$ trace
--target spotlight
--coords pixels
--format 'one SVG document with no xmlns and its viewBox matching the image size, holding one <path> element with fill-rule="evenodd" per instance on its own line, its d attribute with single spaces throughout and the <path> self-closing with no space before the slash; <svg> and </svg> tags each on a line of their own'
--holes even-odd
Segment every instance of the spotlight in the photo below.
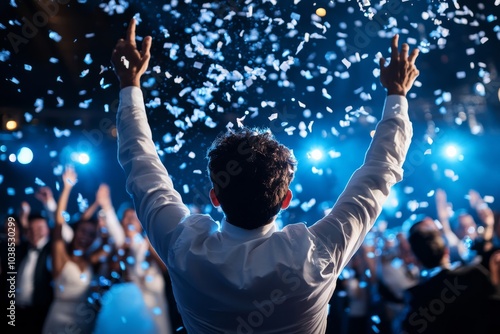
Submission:
<svg viewBox="0 0 500 334">
<path fill-rule="evenodd" d="M 28 164 L 32 162 L 33 158 L 33 154 L 32 150 L 27 147 L 22 147 L 19 151 L 17 155 L 17 160 L 22 164 Z"/>
<path fill-rule="evenodd" d="M 78 162 L 82 164 L 83 165 L 88 164 L 90 160 L 90 158 L 87 153 L 83 153 L 79 154 L 78 158 Z"/>
<path fill-rule="evenodd" d="M 13 120 L 8 120 L 5 125 L 6 130 L 11 131 L 13 131 L 17 129 L 18 128 L 18 124 L 17 121 Z"/>
<path fill-rule="evenodd" d="M 1 115 L 0 113 L 1 123 L 1 130 L 6 131 L 13 131 L 18 130 L 21 124 L 19 118 L 16 114 L 6 114 L 2 113 Z"/>
<path fill-rule="evenodd" d="M 79 152 L 75 152 L 71 154 L 71 160 L 82 165 L 85 165 L 89 163 L 90 162 L 90 158 L 88 154 L 86 153 Z"/>
<path fill-rule="evenodd" d="M 474 85 L 474 91 L 476 95 L 480 96 L 484 96 L 486 95 L 486 91 L 485 86 L 481 83 L 479 82 Z"/>
<path fill-rule="evenodd" d="M 316 161 L 318 161 L 322 159 L 324 155 L 322 150 L 320 149 L 314 149 L 308 153 L 308 157 Z"/>
<path fill-rule="evenodd" d="M 322 7 L 316 9 L 316 15 L 320 17 L 322 17 L 326 16 L 326 12 L 325 8 L 320 8 Z"/>
<path fill-rule="evenodd" d="M 445 155 L 449 158 L 456 158 L 459 153 L 459 152 L 458 148 L 454 145 L 449 145 L 445 147 Z"/>
</svg>

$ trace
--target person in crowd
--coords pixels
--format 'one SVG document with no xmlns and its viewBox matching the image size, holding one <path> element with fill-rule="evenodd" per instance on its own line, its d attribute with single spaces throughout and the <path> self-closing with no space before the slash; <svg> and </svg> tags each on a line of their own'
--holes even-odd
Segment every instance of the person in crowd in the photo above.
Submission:
<svg viewBox="0 0 500 334">
<path fill-rule="evenodd" d="M 451 261 L 453 262 L 470 263 L 476 255 L 470 250 L 470 243 L 466 243 L 464 238 L 457 235 L 456 226 L 453 225 L 452 212 L 451 210 L 452 206 L 448 201 L 446 192 L 442 189 L 437 189 L 435 192 L 435 196 L 437 215 L 440 225 L 442 233 L 447 243 L 450 253 Z M 474 224 L 473 231 L 471 230 L 475 235 L 475 222 Z"/>
<path fill-rule="evenodd" d="M 500 248 L 500 212 L 494 212 L 494 221 L 493 230 L 494 232 L 492 241 L 493 245 L 493 247 L 498 248 Z"/>
<path fill-rule="evenodd" d="M 488 205 L 482 198 L 478 192 L 474 190 L 469 190 L 469 200 L 471 208 L 476 212 L 479 219 L 482 224 L 483 229 L 481 233 L 473 240 L 474 244 L 472 247 L 477 251 L 478 255 L 484 255 L 484 253 L 491 251 L 495 246 L 495 217 L 494 212 L 490 209 Z"/>
<path fill-rule="evenodd" d="M 45 186 L 38 189 L 34 197 L 43 204 L 44 213 L 31 213 L 31 206 L 28 201 L 22 201 L 19 212 L 19 219 L 15 219 L 16 223 L 16 264 L 17 268 L 16 287 L 16 304 L 17 324 L 16 329 L 23 332 L 40 333 L 47 314 L 48 309 L 53 299 L 51 264 L 51 251 L 50 228 L 55 207 L 55 202 L 50 188 Z M 64 239 L 70 241 L 73 237 L 73 231 L 69 226 L 65 226 L 63 230 Z"/>
<path fill-rule="evenodd" d="M 380 256 L 377 257 L 378 261 L 378 289 L 381 300 L 381 309 L 380 309 L 382 325 L 380 326 L 384 333 L 398 333 L 393 327 L 394 320 L 400 317 L 405 308 L 404 299 L 404 294 L 406 290 L 414 286 L 418 283 L 418 279 L 419 271 L 416 262 L 405 234 L 402 231 L 396 230 L 394 231 L 388 231 L 381 236 L 383 239 L 383 245 L 380 250 Z"/>
<path fill-rule="evenodd" d="M 360 333 L 368 333 L 371 327 L 372 305 L 372 301 L 375 299 L 373 295 L 374 290 L 373 287 L 376 281 L 375 271 L 370 268 L 370 260 L 368 257 L 369 247 L 364 243 L 353 256 L 345 268 L 342 274 L 344 276 L 349 308 L 348 317 L 347 333 L 351 334 Z"/>
<path fill-rule="evenodd" d="M 111 248 L 115 248 L 117 249 L 123 246 L 125 242 L 125 234 L 112 203 L 110 188 L 106 183 L 100 184 L 96 193 L 95 200 L 85 211 L 80 220 L 89 220 L 96 216 L 95 219 L 97 219 L 99 231 L 98 235 L 91 247 L 89 249 L 89 253 L 105 245 L 109 246 L 111 253 Z"/>
<path fill-rule="evenodd" d="M 121 264 L 114 269 L 121 277 L 103 298 L 104 303 L 96 325 L 96 333 L 106 333 L 112 329 L 117 331 L 134 329 L 136 331 L 159 334 L 173 333 L 165 290 L 165 281 L 164 277 L 165 265 L 155 252 L 147 238 L 144 234 L 134 208 L 129 208 L 124 210 L 121 222 L 126 237 L 123 246 L 118 251 L 115 262 Z M 135 297 L 135 303 L 126 305 L 126 309 L 119 305 L 121 300 L 129 300 Z M 126 323 L 119 324 L 122 328 L 116 324 L 124 317 L 128 319 Z"/>
<path fill-rule="evenodd" d="M 135 209 L 131 208 L 125 211 L 122 221 L 122 225 L 126 235 L 126 247 L 134 260 L 127 268 L 128 272 L 128 277 L 141 289 L 145 302 L 152 314 L 156 327 L 156 333 L 160 334 L 165 333 L 171 333 L 172 329 L 166 297 L 164 273 L 167 269 L 165 265 L 151 245 L 146 235 L 144 235 L 143 230 L 136 213 Z"/>
<path fill-rule="evenodd" d="M 489 299 L 495 292 L 487 270 L 482 265 L 460 267 L 455 269 L 450 268 L 449 250 L 441 234 L 435 230 L 426 230 L 419 228 L 411 228 L 409 235 L 409 240 L 412 250 L 424 269 L 418 285 L 408 290 L 407 299 L 407 312 L 402 324 L 402 329 L 407 333 L 469 333 L 473 332 L 488 333 L 490 320 L 486 314 L 489 309 L 485 309 Z"/>
<path fill-rule="evenodd" d="M 12 280 L 13 275 L 10 273 L 15 273 L 19 271 L 19 261 L 16 259 L 24 258 L 28 250 L 28 244 L 20 220 L 17 215 L 8 215 L 3 220 L 2 233 L 0 233 L 0 292 L 2 293 L 0 306 L 2 310 L 6 310 L 11 306 L 11 301 L 15 301 L 15 290 L 16 282 Z M 6 321 L 10 321 L 8 317 Z M 10 310 L 6 312 L 9 314 Z"/>
<path fill-rule="evenodd" d="M 412 130 L 408 115 L 406 95 L 419 73 L 415 65 L 418 49 L 410 52 L 407 43 L 398 51 L 398 34 L 392 38 L 390 65 L 386 66 L 385 58 L 380 59 L 381 81 L 387 92 L 386 106 L 362 167 L 356 171 L 329 214 L 308 228 L 305 224 L 288 224 L 279 232 L 274 223 L 280 210 L 288 208 L 292 195 L 289 187 L 297 164 L 290 150 L 276 141 L 270 132 L 244 128 L 238 131 L 229 131 L 216 139 L 208 152 L 208 168 L 213 187 L 210 191 L 211 203 L 222 208 L 224 216 L 220 225 L 207 215 L 191 215 L 187 206 L 183 203 L 157 153 L 148 124 L 140 85 L 142 76 L 147 69 L 150 57 L 151 36 L 144 37 L 140 53 L 136 46 L 134 19 L 129 25 L 126 38 L 119 40 L 112 54 L 112 63 L 120 83 L 120 103 L 117 119 L 119 161 L 127 176 L 127 191 L 132 195 L 138 216 L 153 246 L 168 267 L 179 309 L 188 332 L 197 333 L 243 332 L 324 333 L 326 328 L 327 305 L 334 291 L 337 278 L 358 248 L 379 214 L 392 186 L 402 178 L 402 166 L 411 140 Z"/>
<path fill-rule="evenodd" d="M 57 204 L 52 191 L 50 187 L 46 186 L 42 186 L 37 190 L 35 194 L 35 198 L 41 202 L 49 222 L 49 226 L 52 227 L 54 226 L 55 219 L 54 215 L 57 208 Z M 64 236 L 65 240 L 71 240 L 73 236 Z M 68 233 L 67 231 L 62 233 Z"/>
<path fill-rule="evenodd" d="M 96 315 L 88 301 L 89 288 L 93 277 L 92 265 L 97 263 L 107 252 L 101 248 L 89 254 L 88 250 L 96 238 L 98 231 L 96 222 L 91 220 L 80 220 L 74 224 L 75 233 L 72 241 L 68 245 L 62 237 L 63 226 L 67 224 L 65 216 L 69 197 L 73 187 L 77 182 L 77 175 L 73 167 L 67 166 L 62 176 L 63 180 L 63 188 L 60 195 L 55 216 L 55 225 L 52 235 L 52 246 L 51 244 L 54 300 L 50 307 L 43 329 L 44 334 L 67 332 L 91 333 Z"/>
<path fill-rule="evenodd" d="M 28 242 L 28 252 L 19 254 L 16 258 L 19 263 L 19 271 L 17 272 L 16 287 L 16 310 L 18 329 L 23 331 L 35 333 L 40 333 L 42 327 L 53 298 L 52 279 L 52 275 L 50 269 L 50 257 L 51 253 L 50 232 L 47 219 L 39 214 L 31 214 L 28 220 L 28 224 L 26 233 Z"/>
</svg>

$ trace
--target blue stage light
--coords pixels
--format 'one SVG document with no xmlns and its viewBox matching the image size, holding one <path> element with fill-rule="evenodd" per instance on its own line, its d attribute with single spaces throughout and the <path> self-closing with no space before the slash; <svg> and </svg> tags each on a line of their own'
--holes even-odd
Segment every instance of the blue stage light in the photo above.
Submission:
<svg viewBox="0 0 500 334">
<path fill-rule="evenodd" d="M 85 165 L 89 163 L 90 162 L 90 158 L 88 154 L 83 152 L 75 152 L 71 154 L 71 160 L 76 163 L 78 163 L 82 165 Z"/>
<path fill-rule="evenodd" d="M 308 157 L 314 160 L 318 161 L 322 159 L 324 155 L 323 151 L 320 149 L 314 149 L 308 153 Z"/>
<path fill-rule="evenodd" d="M 459 152 L 459 150 L 457 146 L 450 144 L 445 147 L 445 153 L 446 157 L 451 158 L 455 158 L 458 156 Z"/>
<path fill-rule="evenodd" d="M 22 147 L 19 151 L 17 155 L 17 159 L 19 163 L 24 164 L 28 164 L 32 162 L 33 158 L 33 154 L 32 150 L 27 147 Z"/>
</svg>

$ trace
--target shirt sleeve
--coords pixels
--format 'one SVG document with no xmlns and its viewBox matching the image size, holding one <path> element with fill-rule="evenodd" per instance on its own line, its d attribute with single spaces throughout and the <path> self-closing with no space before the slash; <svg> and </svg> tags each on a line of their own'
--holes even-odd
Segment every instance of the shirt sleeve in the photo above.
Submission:
<svg viewBox="0 0 500 334">
<path fill-rule="evenodd" d="M 382 206 L 389 194 L 391 187 L 402 179 L 403 171 L 402 167 L 411 141 L 412 133 L 412 126 L 408 116 L 408 103 L 405 97 L 397 95 L 389 95 L 386 100 L 382 119 L 377 126 L 372 142 L 366 154 L 363 165 L 353 174 L 346 187 L 333 207 L 330 213 L 310 227 L 310 232 L 317 237 L 317 246 L 322 248 L 322 253 L 329 257 L 328 261 L 330 265 L 324 268 L 330 271 L 325 273 L 338 275 L 361 244 L 370 229 L 381 212 Z"/>
<path fill-rule="evenodd" d="M 132 196 L 138 217 L 153 246 L 165 260 L 172 233 L 176 227 L 189 213 L 187 206 L 183 204 L 180 194 L 174 189 L 172 181 L 167 171 L 158 156 L 147 119 L 141 88 L 131 86 L 124 88 L 120 91 L 120 102 L 117 115 L 118 147 L 118 159 L 126 175 L 126 190 Z"/>
</svg>

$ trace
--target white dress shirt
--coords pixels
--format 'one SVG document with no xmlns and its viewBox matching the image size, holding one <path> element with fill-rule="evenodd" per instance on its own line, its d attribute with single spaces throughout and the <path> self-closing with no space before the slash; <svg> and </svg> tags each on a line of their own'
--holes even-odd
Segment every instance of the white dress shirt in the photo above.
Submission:
<svg viewBox="0 0 500 334">
<path fill-rule="evenodd" d="M 360 245 L 379 214 L 392 186 L 402 179 L 402 166 L 412 137 L 412 128 L 408 117 L 406 97 L 392 95 L 387 98 L 383 116 L 361 168 L 354 173 L 345 189 L 330 212 L 309 228 L 304 223 L 290 224 L 279 230 L 271 223 L 255 230 L 245 230 L 223 221 L 220 225 L 207 215 L 191 215 L 172 182 L 156 151 L 146 114 L 141 90 L 136 87 L 126 87 L 120 91 L 120 103 L 117 119 L 119 160 L 127 176 L 126 189 L 133 198 L 138 216 L 153 246 L 167 265 L 172 281 L 174 292 L 184 324 L 189 333 L 325 333 L 327 321 L 327 304 L 334 291 L 337 277 Z"/>
</svg>

